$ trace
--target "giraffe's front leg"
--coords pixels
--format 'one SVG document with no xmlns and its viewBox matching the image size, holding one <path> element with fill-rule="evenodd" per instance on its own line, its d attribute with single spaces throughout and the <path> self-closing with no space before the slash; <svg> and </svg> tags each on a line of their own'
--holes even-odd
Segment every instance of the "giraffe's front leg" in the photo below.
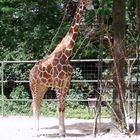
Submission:
<svg viewBox="0 0 140 140">
<path fill-rule="evenodd" d="M 65 105 L 65 101 L 66 93 L 62 92 L 65 90 L 59 89 L 58 88 L 56 92 L 57 96 L 57 110 L 58 114 L 59 128 L 59 133 L 60 137 L 65 137 L 66 133 L 65 128 L 64 117 Z"/>
<path fill-rule="evenodd" d="M 34 122 L 35 120 L 34 125 L 34 135 L 37 136 L 39 131 L 39 121 L 40 107 L 40 103 L 35 99 L 34 98 L 32 103 L 33 109 Z"/>
<path fill-rule="evenodd" d="M 39 133 L 39 122 L 40 108 L 41 103 L 43 99 L 44 95 L 47 90 L 47 88 L 42 86 L 36 86 L 36 91 L 35 90 L 33 91 L 32 89 L 32 95 L 33 99 L 32 104 L 33 110 L 33 114 L 35 122 L 34 131 L 35 134 L 33 135 L 37 136 Z M 37 90 L 39 92 L 36 92 Z"/>
<path fill-rule="evenodd" d="M 58 112 L 59 126 L 59 133 L 60 137 L 65 137 L 66 133 L 65 129 L 64 116 L 64 109 L 60 110 L 62 109 L 58 107 Z"/>
</svg>

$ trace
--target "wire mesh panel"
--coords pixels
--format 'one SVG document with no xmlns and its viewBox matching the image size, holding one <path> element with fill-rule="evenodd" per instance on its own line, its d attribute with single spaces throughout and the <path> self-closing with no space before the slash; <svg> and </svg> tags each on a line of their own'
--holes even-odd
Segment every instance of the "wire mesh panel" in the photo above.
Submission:
<svg viewBox="0 0 140 140">
<path fill-rule="evenodd" d="M 106 105 L 106 101 L 110 104 L 112 99 L 113 87 L 115 86 L 113 83 L 113 69 L 112 65 L 113 60 L 111 59 L 105 59 L 101 60 L 97 59 L 92 59 L 90 60 L 72 60 L 73 70 L 72 80 L 70 88 L 67 97 L 67 106 L 73 108 L 79 108 L 79 106 L 85 107 L 87 112 L 88 103 L 88 99 L 91 98 L 96 98 L 98 94 L 102 94 L 103 98 L 102 106 Z M 28 78 L 29 72 L 32 67 L 36 61 L 1 61 L 0 64 L 0 75 L 1 79 L 0 84 L 0 108 L 1 114 L 8 112 L 8 113 L 13 111 L 16 115 L 16 110 L 22 110 L 22 113 L 29 112 L 31 112 L 31 105 L 32 97 L 30 91 Z M 139 66 L 139 62 L 138 62 L 133 65 L 133 66 L 131 70 L 131 78 L 130 80 L 129 78 L 129 74 L 130 73 L 126 72 L 125 80 L 127 85 L 129 79 L 132 87 L 127 88 L 126 93 L 126 98 L 136 99 L 135 98 L 135 96 L 131 96 L 139 92 L 138 84 L 139 84 L 140 79 L 137 73 L 139 74 L 138 69 L 137 71 L 137 66 Z M 55 102 L 56 98 L 55 92 L 53 88 L 50 88 L 46 95 L 44 97 L 44 101 L 42 105 L 44 107 L 45 107 L 46 101 L 49 101 L 48 106 L 52 105 L 51 102 Z M 132 60 L 134 59 L 130 60 L 130 65 L 135 60 Z M 22 108 L 23 109 L 18 109 L 16 108 L 17 106 Z M 133 103 L 128 101 L 129 105 Z M 131 110 L 129 106 L 128 108 L 129 112 Z M 51 110 L 55 110 L 52 107 Z M 133 93 L 134 94 L 129 94 L 129 93 Z"/>
</svg>

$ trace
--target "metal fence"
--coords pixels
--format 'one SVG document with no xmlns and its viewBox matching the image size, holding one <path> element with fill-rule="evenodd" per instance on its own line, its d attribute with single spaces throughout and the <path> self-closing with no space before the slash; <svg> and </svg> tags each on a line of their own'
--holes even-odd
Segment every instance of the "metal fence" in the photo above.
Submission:
<svg viewBox="0 0 140 140">
<path fill-rule="evenodd" d="M 96 91 L 100 93 L 104 93 L 108 94 L 112 93 L 112 84 L 112 59 L 89 59 L 87 60 L 73 60 L 71 61 L 74 68 L 74 70 L 72 78 L 72 85 L 75 84 L 83 83 L 83 86 L 85 83 L 89 83 L 91 87 L 91 91 L 88 92 L 91 92 Z M 13 81 L 18 84 L 19 83 L 29 83 L 28 78 L 28 74 L 30 69 L 34 64 L 37 61 L 0 61 L 0 71 L 1 81 L 0 79 L 1 89 L 0 87 L 1 93 L 0 101 L 1 103 L 1 114 L 4 115 L 5 105 L 5 101 L 29 101 L 29 99 L 9 99 L 5 98 L 4 85 L 5 84 L 10 80 L 14 80 Z M 132 82 L 135 84 L 132 84 L 137 86 L 137 85 L 140 81 L 139 77 L 136 77 L 139 75 L 139 71 L 137 69 L 137 62 L 136 65 L 134 65 L 132 72 L 133 77 L 131 81 Z M 22 70 L 24 65 L 26 71 L 24 76 L 21 76 L 24 72 L 20 70 L 18 74 L 15 74 L 13 73 L 19 71 L 16 69 L 15 71 L 14 69 L 10 70 L 7 73 L 6 69 L 7 65 L 12 65 L 15 69 L 17 64 L 18 65 L 20 64 L 21 66 L 21 64 L 23 65 L 18 68 Z M 45 101 L 52 101 L 56 99 L 54 99 L 45 99 Z M 12 79 L 12 77 L 7 77 L 10 75 L 14 75 L 16 76 Z M 134 60 L 134 59 L 129 59 L 130 63 L 135 61 Z M 72 100 L 72 101 L 78 101 L 80 100 L 76 99 L 72 99 Z M 85 99 L 79 101 L 87 101 L 89 100 Z M 27 64 L 30 64 L 27 69 L 26 68 Z M 69 102 L 71 99 L 67 99 Z M 110 99 L 106 99 L 109 101 L 110 101 Z M 134 92 L 138 92 L 140 91 L 136 91 Z M 132 92 L 130 89 L 129 92 L 131 91 Z M 22 78 L 24 79 L 19 79 Z"/>
</svg>

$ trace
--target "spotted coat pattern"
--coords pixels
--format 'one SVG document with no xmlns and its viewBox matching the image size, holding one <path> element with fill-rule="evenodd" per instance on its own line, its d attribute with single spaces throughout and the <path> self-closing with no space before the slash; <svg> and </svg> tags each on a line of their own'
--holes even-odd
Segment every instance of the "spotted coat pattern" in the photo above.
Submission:
<svg viewBox="0 0 140 140">
<path fill-rule="evenodd" d="M 84 6 L 85 5 L 90 1 L 88 0 L 79 0 L 77 10 L 70 28 L 66 35 L 51 54 L 48 57 L 37 62 L 31 70 L 29 76 L 30 87 L 33 99 L 33 112 L 35 119 L 35 125 L 36 129 L 39 129 L 39 115 L 41 102 L 45 93 L 47 92 L 49 86 L 50 87 L 54 87 L 56 91 L 57 102 L 57 106 L 59 121 L 59 132 L 61 136 L 65 136 L 64 118 L 65 102 L 66 95 L 68 91 L 70 84 L 72 72 L 72 67 L 70 63 L 70 59 L 72 54 L 72 52 L 78 33 L 79 26 L 81 17 L 83 12 Z"/>
</svg>

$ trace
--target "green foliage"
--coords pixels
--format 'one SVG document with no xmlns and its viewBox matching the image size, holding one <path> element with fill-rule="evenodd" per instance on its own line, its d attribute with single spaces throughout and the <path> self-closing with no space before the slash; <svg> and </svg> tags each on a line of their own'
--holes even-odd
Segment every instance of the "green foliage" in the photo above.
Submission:
<svg viewBox="0 0 140 140">
<path fill-rule="evenodd" d="M 74 16 L 68 14 L 73 12 L 64 13 L 65 6 L 68 1 L 62 0 L 49 0 L 39 1 L 35 0 L 31 1 L 21 0 L 0 0 L 0 34 L 1 32 L 0 41 L 0 60 L 26 60 L 39 59 L 51 52 L 66 33 L 70 25 L 70 21 L 64 20 L 61 28 L 52 46 L 50 46 L 52 39 L 55 35 L 57 30 L 60 25 L 63 16 L 66 14 L 66 18 Z M 94 11 L 86 11 L 84 15 L 83 25 L 80 27 L 84 29 L 79 32 L 78 40 L 76 41 L 74 53 L 74 58 L 98 58 L 100 54 L 99 55 L 100 49 L 99 50 L 100 42 L 100 38 L 99 36 L 104 34 L 102 30 L 105 28 L 111 31 L 112 21 L 112 0 L 108 0 L 104 1 L 100 0 L 97 0 L 93 2 L 94 7 Z M 126 34 L 127 38 L 126 46 L 130 48 L 134 45 L 136 36 L 136 32 L 132 32 L 136 30 L 135 12 L 136 2 L 137 1 L 131 0 L 127 1 L 126 12 L 126 30 L 127 30 Z M 102 48 L 106 48 L 103 51 L 104 57 L 109 57 L 108 48 L 107 50 L 105 43 Z M 86 30 L 89 28 L 91 29 L 95 28 L 95 35 L 94 33 L 88 36 L 90 30 Z M 100 27 L 100 32 L 98 35 L 98 29 Z M 70 11 L 71 11 L 76 8 L 71 8 Z M 103 27 L 102 27 L 101 23 L 104 23 Z M 49 53 L 48 50 L 52 50 Z"/>
<path fill-rule="evenodd" d="M 18 63 L 12 64 L 14 63 L 10 64 L 5 64 L 4 71 L 4 79 L 9 80 L 28 80 L 29 72 L 31 68 L 33 65 L 34 64 L 22 63 Z"/>
<path fill-rule="evenodd" d="M 79 67 L 77 67 L 73 70 L 72 79 L 80 80 L 83 80 L 82 71 Z"/>
<path fill-rule="evenodd" d="M 82 82 L 79 82 L 73 83 L 69 90 L 67 97 L 67 99 L 74 100 L 69 102 L 67 105 L 68 106 L 72 108 L 74 107 L 74 108 L 79 106 L 80 105 L 85 105 L 86 103 L 87 102 L 83 102 L 83 100 L 88 98 L 89 97 L 89 93 L 91 90 L 91 85 L 89 83 L 85 82 L 84 82 L 84 77 L 82 75 L 82 70 L 80 68 L 76 67 L 73 71 L 72 79 L 77 80 L 83 80 Z M 74 101 L 77 100 L 80 100 L 78 101 Z"/>
<path fill-rule="evenodd" d="M 18 87 L 14 88 L 10 95 L 12 99 L 29 99 L 29 93 L 25 92 L 24 87 L 22 86 L 16 86 Z"/>
<path fill-rule="evenodd" d="M 58 35 L 57 36 L 52 46 L 50 46 L 52 40 L 56 32 L 65 13 L 64 12 L 64 6 L 66 2 L 64 0 L 60 1 L 61 0 L 43 1 L 32 1 L 10 0 L 12 1 L 6 0 L 2 0 L 1 2 L 0 0 L 1 5 L 0 6 L 0 13 L 1 17 L 0 22 L 0 31 L 2 35 L 1 37 L 0 35 L 0 59 L 3 60 L 24 60 L 39 59 L 49 53 L 48 50 L 53 50 L 54 48 L 66 33 L 70 25 L 70 21 L 68 21 L 64 20 L 64 21 Z M 77 54 L 75 58 L 78 58 L 78 57 L 79 53 L 83 53 L 79 58 L 85 58 L 85 57 L 90 58 L 93 56 L 96 57 L 97 54 L 90 50 L 94 50 L 94 44 L 89 46 L 93 46 L 86 49 L 86 53 L 85 54 L 82 50 Z M 84 22 L 91 20 L 92 16 L 93 16 L 93 12 L 90 12 L 86 11 L 86 13 L 85 17 L 86 21 Z M 75 45 L 75 48 L 80 45 L 83 38 L 79 37 Z M 87 42 L 86 42 L 82 45 L 86 45 Z M 83 34 L 79 34 L 80 37 Z"/>
<path fill-rule="evenodd" d="M 80 105 L 74 108 L 72 108 L 68 106 L 66 106 L 65 116 L 69 118 L 73 118 L 86 119 L 90 119 L 94 118 L 95 114 L 92 114 L 88 112 L 88 107 L 87 107 L 83 105 Z"/>
<path fill-rule="evenodd" d="M 43 102 L 41 106 L 41 111 L 40 111 L 42 115 L 49 116 L 49 117 L 54 116 L 57 112 L 57 108 L 56 110 L 57 106 L 56 108 L 56 102 L 52 102 L 54 101 L 50 102 Z"/>
<path fill-rule="evenodd" d="M 6 114 L 11 115 L 32 115 L 32 113 L 31 102 L 23 101 L 7 101 L 5 102 L 4 111 L 5 115 L 8 115 Z"/>
<path fill-rule="evenodd" d="M 2 35 L 0 38 L 1 51 L 1 60 L 20 60 L 37 59 L 44 55 L 44 51 L 45 49 L 46 51 L 49 46 L 50 41 L 53 36 L 54 32 L 55 34 L 55 29 L 59 26 L 61 11 L 62 10 L 60 7 L 59 1 L 53 1 L 55 0 L 49 1 L 18 1 L 20 0 L 8 1 L 4 0 L 2 1 L 1 2 L 1 8 L 0 13 L 1 17 L 0 22 L 0 31 Z"/>
<path fill-rule="evenodd" d="M 25 92 L 25 90 L 23 86 L 18 86 L 14 89 L 13 90 L 10 95 L 12 97 L 13 101 L 12 100 L 10 101 L 6 101 L 4 106 L 5 108 L 5 113 L 8 114 L 13 114 L 11 115 L 20 114 L 31 114 L 31 102 L 27 102 L 26 99 L 29 99 L 29 93 Z M 23 102 L 22 100 L 23 98 Z"/>
<path fill-rule="evenodd" d="M 136 42 L 138 35 L 137 33 L 139 32 L 137 28 L 138 26 L 137 22 L 138 24 L 136 13 L 136 1 L 134 0 L 129 0 L 131 1 L 127 1 L 126 10 L 126 17 L 125 15 L 126 23 L 126 43 L 127 55 L 131 58 L 137 57 L 136 56 Z"/>
</svg>

